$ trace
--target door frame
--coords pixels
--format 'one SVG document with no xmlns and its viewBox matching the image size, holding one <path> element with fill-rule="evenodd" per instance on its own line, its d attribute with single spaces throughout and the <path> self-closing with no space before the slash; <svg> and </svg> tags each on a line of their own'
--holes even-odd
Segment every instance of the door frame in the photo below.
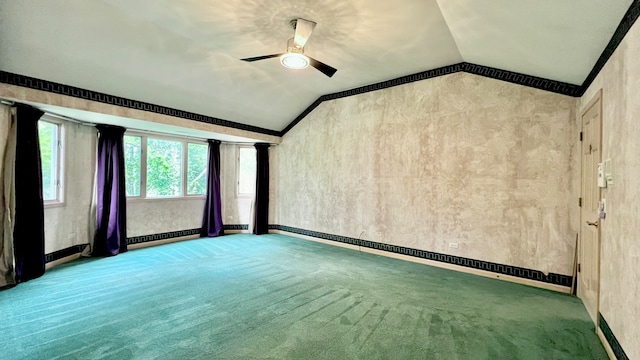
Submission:
<svg viewBox="0 0 640 360">
<path fill-rule="evenodd" d="M 580 114 L 580 133 L 584 134 L 584 117 L 595 105 L 599 105 L 599 142 L 600 156 L 599 163 L 602 163 L 603 153 L 603 136 L 602 132 L 603 124 L 603 107 L 602 98 L 603 90 L 599 89 L 589 102 L 583 108 Z M 596 272 L 597 276 L 596 307 L 593 320 L 596 326 L 597 331 L 599 323 L 600 297 L 601 252 L 602 248 L 601 242 L 602 236 L 602 221 L 599 221 L 599 225 L 597 231 L 597 267 Z M 588 220 L 583 218 L 582 207 L 580 207 L 579 241 L 578 256 L 578 266 L 581 266 L 581 250 L 583 235 L 582 231 L 584 222 Z M 583 142 L 581 137 L 580 146 L 580 161 L 581 165 L 580 172 L 580 197 L 584 200 L 583 177 L 584 164 L 583 161 Z M 576 272 L 576 283 L 578 287 L 576 294 L 581 300 L 586 308 L 586 305 L 580 295 L 580 282 L 579 280 L 581 272 Z M 602 188 L 598 188 L 598 201 L 602 200 Z"/>
</svg>

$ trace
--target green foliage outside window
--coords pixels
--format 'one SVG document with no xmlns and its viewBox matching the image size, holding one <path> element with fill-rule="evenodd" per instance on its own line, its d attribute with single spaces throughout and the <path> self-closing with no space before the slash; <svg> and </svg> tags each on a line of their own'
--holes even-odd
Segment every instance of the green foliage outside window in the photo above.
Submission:
<svg viewBox="0 0 640 360">
<path fill-rule="evenodd" d="M 207 163 L 208 149 L 207 145 L 202 144 L 188 143 L 188 155 L 187 178 L 187 195 L 204 194 L 206 193 L 207 168 Z"/>
<path fill-rule="evenodd" d="M 140 196 L 141 166 L 142 151 L 141 146 L 141 138 L 136 136 L 124 136 L 125 169 L 126 196 Z"/>
<path fill-rule="evenodd" d="M 147 143 L 147 163 L 146 192 L 148 197 L 182 196 L 182 143 L 177 141 L 148 138 Z"/>
<path fill-rule="evenodd" d="M 43 198 L 44 201 L 58 200 L 58 195 L 57 187 L 58 179 L 58 125 L 56 124 L 44 121 L 39 121 L 38 124 L 39 142 L 41 155 Z"/>
</svg>

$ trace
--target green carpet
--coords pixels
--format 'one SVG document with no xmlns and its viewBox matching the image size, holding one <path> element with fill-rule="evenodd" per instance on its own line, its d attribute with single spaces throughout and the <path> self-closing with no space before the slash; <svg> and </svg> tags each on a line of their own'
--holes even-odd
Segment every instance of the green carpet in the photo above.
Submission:
<svg viewBox="0 0 640 360">
<path fill-rule="evenodd" d="M 43 277 L 0 292 L 0 359 L 608 359 L 587 313 L 577 298 L 531 287 L 451 271 L 274 234 L 260 236 L 237 234 L 214 239 L 193 240 L 136 250 L 111 258 L 79 260 L 51 269 Z"/>
</svg>

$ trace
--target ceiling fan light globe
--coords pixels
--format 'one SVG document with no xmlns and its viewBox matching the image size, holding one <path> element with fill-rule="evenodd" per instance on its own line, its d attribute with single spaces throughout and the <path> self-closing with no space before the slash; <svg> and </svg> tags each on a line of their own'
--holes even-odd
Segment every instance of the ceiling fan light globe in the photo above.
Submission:
<svg viewBox="0 0 640 360">
<path fill-rule="evenodd" d="M 305 55 L 298 53 L 287 53 L 282 55 L 280 59 L 282 66 L 292 69 L 303 69 L 309 66 L 309 59 Z"/>
</svg>

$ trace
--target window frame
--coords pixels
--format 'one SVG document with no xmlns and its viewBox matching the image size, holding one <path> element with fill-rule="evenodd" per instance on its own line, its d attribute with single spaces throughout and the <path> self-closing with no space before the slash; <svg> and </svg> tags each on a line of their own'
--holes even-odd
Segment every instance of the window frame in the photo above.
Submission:
<svg viewBox="0 0 640 360">
<path fill-rule="evenodd" d="M 252 198 L 255 194 L 255 188 L 253 193 L 240 193 L 240 171 L 241 149 L 244 148 L 250 149 L 257 152 L 254 146 L 250 145 L 237 145 L 236 174 L 236 189 L 235 193 L 237 198 Z M 257 174 L 257 168 L 256 170 L 256 176 Z"/>
<path fill-rule="evenodd" d="M 186 182 L 188 174 L 188 144 L 191 143 L 195 144 L 208 145 L 207 140 L 202 140 L 190 138 L 176 137 L 170 135 L 158 134 L 153 134 L 137 131 L 131 131 L 127 130 L 123 136 L 141 137 L 140 185 L 140 196 L 126 196 L 127 202 L 166 200 L 195 199 L 204 199 L 207 194 L 187 194 L 187 189 Z M 182 158 L 181 165 L 181 173 L 182 185 L 180 195 L 174 196 L 147 196 L 147 169 L 148 139 L 153 139 L 179 142 L 182 146 L 181 154 Z"/>
<path fill-rule="evenodd" d="M 66 176 L 66 132 L 65 123 L 58 119 L 52 117 L 45 114 L 37 122 L 44 122 L 55 125 L 57 130 L 57 140 L 56 169 L 55 173 L 56 179 L 56 195 L 55 199 L 45 200 L 43 194 L 43 204 L 44 208 L 60 207 L 66 205 L 66 188 L 65 184 Z M 40 153 L 40 158 L 42 163 L 42 149 L 40 145 L 40 134 L 38 134 Z"/>
<path fill-rule="evenodd" d="M 204 141 L 203 142 L 191 141 L 186 141 L 183 147 L 183 157 L 185 160 L 183 166 L 184 166 L 183 175 L 183 191 L 184 197 L 193 197 L 200 198 L 206 196 L 206 179 L 205 182 L 205 194 L 189 194 L 187 186 L 188 182 L 188 167 L 189 163 L 188 154 L 188 146 L 191 142 L 191 144 L 205 145 L 207 154 L 207 160 L 208 158 L 208 142 Z M 205 172 L 207 172 L 206 176 L 208 177 L 208 165 L 205 161 Z"/>
</svg>

